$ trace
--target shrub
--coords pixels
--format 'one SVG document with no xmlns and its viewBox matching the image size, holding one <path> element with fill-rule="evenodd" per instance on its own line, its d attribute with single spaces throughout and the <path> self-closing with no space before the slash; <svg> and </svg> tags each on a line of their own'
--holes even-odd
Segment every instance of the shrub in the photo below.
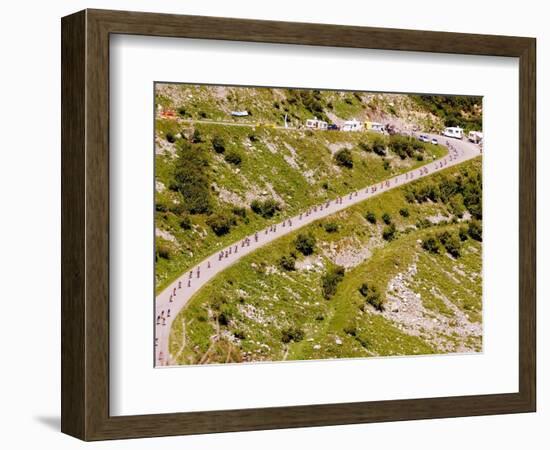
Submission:
<svg viewBox="0 0 550 450">
<path fill-rule="evenodd" d="M 355 337 L 357 334 L 357 330 L 355 326 L 351 324 L 346 326 L 343 329 L 344 333 L 348 334 L 350 336 Z"/>
<path fill-rule="evenodd" d="M 460 227 L 459 232 L 459 239 L 462 241 L 466 241 L 468 238 L 468 227 L 462 226 L 464 227 Z"/>
<path fill-rule="evenodd" d="M 165 243 L 163 242 L 159 242 L 158 239 L 156 244 L 157 250 L 157 259 L 160 258 L 165 259 L 169 259 L 172 257 L 172 253 L 169 246 Z"/>
<path fill-rule="evenodd" d="M 331 233 L 337 232 L 339 227 L 338 228 L 338 224 L 334 222 L 329 222 L 324 224 L 324 228 L 326 232 Z"/>
<path fill-rule="evenodd" d="M 434 254 L 438 254 L 440 251 L 440 246 L 438 240 L 433 236 L 427 236 L 422 242 L 422 248 L 427 251 Z"/>
<path fill-rule="evenodd" d="M 451 256 L 456 257 L 460 256 L 460 241 L 456 235 L 452 234 L 448 231 L 443 232 L 438 234 L 437 237 L 440 243 Z"/>
<path fill-rule="evenodd" d="M 316 239 L 311 233 L 305 234 L 299 233 L 295 241 L 295 245 L 296 249 L 304 255 L 310 255 L 314 252 L 316 243 Z"/>
<path fill-rule="evenodd" d="M 212 204 L 210 190 L 210 183 L 209 174 L 206 168 L 208 165 L 208 160 L 204 150 L 201 146 L 192 146 L 186 142 L 180 143 L 175 165 L 174 178 L 174 182 L 170 185 L 181 193 L 184 199 L 184 204 L 187 210 L 193 214 L 199 214 L 211 212 Z"/>
<path fill-rule="evenodd" d="M 469 236 L 473 239 L 481 242 L 482 240 L 482 225 L 480 221 L 475 220 L 471 220 L 468 225 L 468 232 Z"/>
<path fill-rule="evenodd" d="M 391 241 L 395 239 L 397 230 L 396 229 L 395 225 L 392 223 L 384 228 L 382 235 L 383 239 L 387 241 Z"/>
<path fill-rule="evenodd" d="M 242 159 L 241 155 L 237 152 L 233 150 L 231 150 L 226 153 L 224 158 L 226 162 L 237 166 L 241 164 L 242 160 Z"/>
<path fill-rule="evenodd" d="M 237 216 L 243 218 L 245 218 L 247 214 L 246 209 L 242 207 L 233 207 L 232 209 L 232 213 Z"/>
<path fill-rule="evenodd" d="M 187 113 L 186 109 L 183 107 L 179 107 L 177 111 L 178 113 L 181 117 L 185 117 Z"/>
<path fill-rule="evenodd" d="M 370 211 L 366 213 L 365 217 L 368 222 L 372 224 L 374 224 L 377 222 L 376 215 L 371 211 Z"/>
<path fill-rule="evenodd" d="M 207 118 L 208 116 L 206 112 L 202 111 L 199 112 L 199 117 L 203 119 Z"/>
<path fill-rule="evenodd" d="M 176 138 L 173 133 L 168 132 L 167 134 L 166 132 L 166 140 L 170 143 L 174 143 L 176 142 Z"/>
<path fill-rule="evenodd" d="M 186 214 L 181 217 L 180 222 L 179 224 L 182 229 L 187 230 L 191 229 L 192 227 L 192 223 L 190 218 L 189 215 Z"/>
<path fill-rule="evenodd" d="M 383 166 L 384 170 L 389 170 L 391 167 L 391 165 L 389 161 L 385 159 L 383 161 Z"/>
<path fill-rule="evenodd" d="M 215 136 L 212 141 L 212 146 L 215 152 L 219 154 L 221 154 L 225 152 L 225 144 L 223 140 L 220 136 Z"/>
<path fill-rule="evenodd" d="M 353 168 L 353 159 L 352 154 L 350 150 L 346 148 L 344 148 L 335 153 L 334 158 L 337 164 L 340 166 L 348 168 Z"/>
<path fill-rule="evenodd" d="M 168 208 L 166 204 L 160 202 L 156 202 L 155 205 L 155 210 L 158 212 L 167 212 L 168 210 Z"/>
<path fill-rule="evenodd" d="M 399 211 L 399 213 L 401 216 L 406 218 L 410 216 L 410 212 L 409 212 L 408 208 L 401 208 Z"/>
<path fill-rule="evenodd" d="M 221 236 L 227 234 L 235 223 L 233 218 L 231 218 L 221 213 L 216 213 L 209 216 L 206 222 L 217 236 Z"/>
<path fill-rule="evenodd" d="M 282 329 L 282 334 L 281 341 L 284 343 L 288 343 L 292 341 L 296 342 L 300 342 L 304 337 L 304 333 L 302 329 L 295 327 L 290 327 L 283 330 Z"/>
<path fill-rule="evenodd" d="M 245 340 L 246 339 L 246 335 L 244 331 L 240 330 L 237 330 L 233 332 L 234 337 L 241 340 Z"/>
<path fill-rule="evenodd" d="M 253 134 L 249 134 L 248 137 L 248 138 L 251 142 L 255 142 L 259 141 L 259 137 L 257 135 Z"/>
<path fill-rule="evenodd" d="M 263 201 L 257 200 L 253 200 L 250 206 L 253 212 L 265 218 L 270 218 L 274 216 L 276 212 L 281 210 L 280 204 L 273 199 L 267 199 Z"/>
<path fill-rule="evenodd" d="M 465 209 L 463 202 L 463 198 L 461 194 L 459 193 L 454 195 L 449 199 L 450 211 L 456 216 L 460 218 L 463 217 L 463 216 Z"/>
<path fill-rule="evenodd" d="M 365 298 L 365 301 L 379 311 L 384 311 L 384 306 L 385 300 L 377 287 L 369 283 L 365 282 L 359 287 L 359 291 L 361 295 Z"/>
<path fill-rule="evenodd" d="M 384 213 L 382 216 L 382 219 L 384 223 L 388 225 L 391 224 L 391 217 L 388 213 Z"/>
<path fill-rule="evenodd" d="M 198 128 L 195 128 L 195 129 L 192 136 L 192 142 L 196 144 L 198 143 L 202 143 L 203 142 L 201 133 L 200 132 Z"/>
<path fill-rule="evenodd" d="M 291 255 L 285 255 L 280 258 L 278 263 L 281 268 L 286 271 L 292 271 L 296 270 L 295 265 L 296 258 Z"/>
<path fill-rule="evenodd" d="M 323 295 L 326 300 L 330 299 L 336 292 L 338 284 L 342 281 L 344 277 L 345 271 L 344 267 L 340 266 L 336 266 L 329 268 L 321 280 Z"/>
</svg>

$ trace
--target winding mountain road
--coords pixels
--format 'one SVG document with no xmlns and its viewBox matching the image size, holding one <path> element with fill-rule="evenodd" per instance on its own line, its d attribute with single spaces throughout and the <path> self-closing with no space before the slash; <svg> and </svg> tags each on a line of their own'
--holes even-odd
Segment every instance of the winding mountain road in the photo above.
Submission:
<svg viewBox="0 0 550 450">
<path fill-rule="evenodd" d="M 180 276 L 155 298 L 155 366 L 166 366 L 175 364 L 169 352 L 169 337 L 173 321 L 195 293 L 219 273 L 238 261 L 244 256 L 277 239 L 317 220 L 331 215 L 358 203 L 397 187 L 403 186 L 411 182 L 470 159 L 480 155 L 480 147 L 469 142 L 424 133 L 430 138 L 435 138 L 444 145 L 448 145 L 449 152 L 446 156 L 405 173 L 393 177 L 310 208 L 301 213 L 261 230 L 256 233 L 238 241 L 208 257 Z"/>
</svg>

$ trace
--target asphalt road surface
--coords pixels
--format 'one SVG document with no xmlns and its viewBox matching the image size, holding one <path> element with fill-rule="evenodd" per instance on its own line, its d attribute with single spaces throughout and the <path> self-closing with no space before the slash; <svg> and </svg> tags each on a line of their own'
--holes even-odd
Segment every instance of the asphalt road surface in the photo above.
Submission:
<svg viewBox="0 0 550 450">
<path fill-rule="evenodd" d="M 478 156 L 480 152 L 479 146 L 466 141 L 462 141 L 437 135 L 422 133 L 439 141 L 440 145 L 448 146 L 449 151 L 446 156 L 405 173 L 393 177 L 310 208 L 301 213 L 261 230 L 256 233 L 238 241 L 208 257 L 180 276 L 155 298 L 155 366 L 164 366 L 177 364 L 169 353 L 169 336 L 173 320 L 197 291 L 219 273 L 238 261 L 244 256 L 277 239 L 317 220 L 326 217 L 372 197 Z"/>
</svg>

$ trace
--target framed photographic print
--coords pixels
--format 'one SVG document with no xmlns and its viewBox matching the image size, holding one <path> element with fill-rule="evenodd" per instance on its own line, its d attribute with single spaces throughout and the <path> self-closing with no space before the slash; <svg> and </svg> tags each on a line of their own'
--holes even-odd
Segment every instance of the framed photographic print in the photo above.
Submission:
<svg viewBox="0 0 550 450">
<path fill-rule="evenodd" d="M 535 39 L 524 38 L 96 10 L 85 10 L 62 19 L 62 431 L 85 440 L 93 440 L 433 418 L 535 411 L 535 278 Z"/>
</svg>

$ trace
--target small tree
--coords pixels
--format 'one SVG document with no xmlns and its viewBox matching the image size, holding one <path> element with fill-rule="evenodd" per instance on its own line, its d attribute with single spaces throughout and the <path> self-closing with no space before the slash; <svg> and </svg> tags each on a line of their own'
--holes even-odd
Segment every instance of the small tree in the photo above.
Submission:
<svg viewBox="0 0 550 450">
<path fill-rule="evenodd" d="M 192 228 L 192 223 L 189 215 L 185 214 L 181 217 L 180 222 L 180 227 L 185 230 L 188 230 Z"/>
<path fill-rule="evenodd" d="M 169 132 L 167 133 L 166 134 L 166 140 L 170 143 L 174 143 L 176 142 L 176 138 L 174 134 L 170 132 Z"/>
<path fill-rule="evenodd" d="M 304 255 L 310 255 L 315 251 L 316 240 L 314 236 L 310 233 L 307 234 L 299 233 L 296 239 L 295 244 L 296 249 Z"/>
<path fill-rule="evenodd" d="M 283 270 L 288 271 L 292 271 L 296 270 L 295 264 L 296 260 L 292 255 L 283 255 L 279 260 L 279 265 Z"/>
<path fill-rule="evenodd" d="M 225 151 L 225 144 L 223 140 L 220 136 L 215 136 L 212 141 L 212 146 L 215 152 L 219 154 L 224 153 Z"/>
<path fill-rule="evenodd" d="M 353 168 L 353 159 L 352 154 L 350 150 L 346 148 L 344 148 L 335 153 L 334 158 L 336 162 L 339 166 L 345 167 L 350 169 Z"/>
<path fill-rule="evenodd" d="M 482 225 L 480 221 L 476 220 L 471 220 L 468 225 L 468 233 L 472 239 L 482 242 Z"/>
<path fill-rule="evenodd" d="M 229 217 L 224 214 L 220 213 L 210 215 L 206 221 L 206 222 L 217 236 L 221 236 L 227 234 L 235 223 L 234 219 Z"/>
<path fill-rule="evenodd" d="M 365 216 L 366 219 L 369 223 L 374 224 L 378 221 L 377 220 L 376 216 L 373 211 L 368 211 Z"/>
<path fill-rule="evenodd" d="M 382 235 L 383 239 L 387 241 L 391 241 L 395 239 L 397 230 L 396 229 L 395 224 L 392 223 L 384 228 Z"/>
<path fill-rule="evenodd" d="M 365 282 L 359 287 L 359 291 L 361 295 L 365 298 L 365 301 L 379 311 L 384 311 L 384 306 L 385 300 L 381 294 L 378 288 L 370 283 Z"/>
<path fill-rule="evenodd" d="M 240 165 L 242 161 L 242 159 L 241 155 L 237 152 L 233 150 L 231 150 L 226 153 L 224 158 L 227 162 L 236 166 Z"/>
<path fill-rule="evenodd" d="M 429 236 L 423 240 L 422 243 L 422 248 L 427 251 L 434 254 L 438 254 L 440 251 L 440 246 L 438 240 L 433 236 Z"/>
<path fill-rule="evenodd" d="M 201 133 L 200 132 L 198 128 L 195 128 L 195 129 L 192 136 L 192 142 L 196 144 L 198 143 L 202 143 L 203 142 Z"/>
<path fill-rule="evenodd" d="M 322 285 L 323 295 L 327 300 L 331 298 L 336 292 L 338 284 L 342 281 L 344 277 L 345 271 L 344 267 L 340 266 L 335 266 L 335 267 L 328 269 L 325 275 L 321 278 Z"/>
<path fill-rule="evenodd" d="M 329 233 L 333 233 L 338 231 L 338 224 L 334 222 L 327 222 L 329 223 L 325 223 L 324 226 L 325 231 Z"/>
<path fill-rule="evenodd" d="M 388 213 L 384 213 L 382 216 L 382 219 L 385 224 L 389 225 L 391 222 L 391 217 Z"/>
<path fill-rule="evenodd" d="M 399 213 L 401 216 L 406 218 L 410 216 L 410 212 L 409 212 L 408 208 L 401 208 L 399 211 Z"/>
<path fill-rule="evenodd" d="M 282 334 L 281 341 L 284 343 L 289 343 L 292 341 L 296 342 L 300 342 L 304 338 L 304 334 L 303 330 L 297 327 L 290 327 L 282 330 Z"/>
</svg>

